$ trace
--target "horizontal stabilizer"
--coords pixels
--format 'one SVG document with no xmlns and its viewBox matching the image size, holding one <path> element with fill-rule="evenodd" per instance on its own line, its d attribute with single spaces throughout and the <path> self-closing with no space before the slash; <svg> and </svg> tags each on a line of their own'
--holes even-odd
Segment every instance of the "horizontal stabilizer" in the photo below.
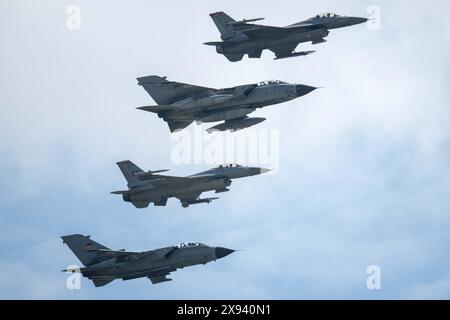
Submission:
<svg viewBox="0 0 450 320">
<path fill-rule="evenodd" d="M 205 42 L 204 45 L 217 46 L 223 45 L 223 42 Z"/>
<path fill-rule="evenodd" d="M 126 190 L 122 191 L 115 191 L 111 192 L 111 194 L 120 195 L 129 194 L 130 192 L 130 190 Z"/>
<path fill-rule="evenodd" d="M 173 111 L 176 109 L 176 106 L 170 105 L 157 105 L 155 106 L 148 106 L 138 107 L 137 109 L 149 112 L 156 113 L 161 113 Z"/>
</svg>

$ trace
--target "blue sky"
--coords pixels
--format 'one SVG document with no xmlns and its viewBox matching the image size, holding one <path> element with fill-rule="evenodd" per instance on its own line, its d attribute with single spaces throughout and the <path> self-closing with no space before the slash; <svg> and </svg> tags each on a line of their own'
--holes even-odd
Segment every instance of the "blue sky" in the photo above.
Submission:
<svg viewBox="0 0 450 320">
<path fill-rule="evenodd" d="M 292 1 L 232 1 L 131 1 L 12 1 L 1 1 L 0 100 L 0 203 L 0 298 L 51 299 L 196 299 L 200 298 L 285 299 L 333 298 L 342 299 L 381 299 L 450 298 L 450 240 L 449 107 L 449 24 L 442 14 L 450 9 L 448 1 L 434 1 L 432 5 L 417 1 Z M 209 165 L 177 165 L 171 162 L 172 141 L 165 123 L 133 107 L 154 103 L 134 78 L 152 74 L 167 75 L 170 79 L 215 87 L 225 87 L 275 78 L 286 81 L 326 87 L 303 98 L 259 111 L 257 115 L 269 118 L 259 128 L 280 130 L 278 173 L 235 182 L 230 191 L 213 204 L 182 209 L 177 201 L 169 201 L 168 207 L 138 210 L 108 192 L 123 189 L 125 182 L 114 162 L 129 158 L 146 169 L 171 168 L 173 174 L 188 174 L 204 169 Z M 78 261 L 58 237 L 70 233 L 88 234 L 111 248 L 145 250 L 192 240 L 244 250 L 215 263 L 186 269 L 173 274 L 174 281 L 153 286 L 148 280 L 118 281 L 99 289 L 84 279 L 81 290 L 66 290 L 66 274 L 58 271 Z M 269 52 L 261 59 L 232 64 L 201 43 L 220 38 L 207 13 L 224 10 L 237 19 L 265 16 L 268 24 L 287 25 L 327 11 L 364 17 L 372 4 L 381 8 L 381 29 L 373 30 L 360 26 L 331 32 L 326 43 L 313 48 L 318 52 L 305 58 L 273 61 Z M 81 7 L 81 30 L 69 31 L 66 26 L 66 7 L 72 3 Z M 376 264 L 382 269 L 381 291 L 366 289 L 366 267 Z"/>
</svg>

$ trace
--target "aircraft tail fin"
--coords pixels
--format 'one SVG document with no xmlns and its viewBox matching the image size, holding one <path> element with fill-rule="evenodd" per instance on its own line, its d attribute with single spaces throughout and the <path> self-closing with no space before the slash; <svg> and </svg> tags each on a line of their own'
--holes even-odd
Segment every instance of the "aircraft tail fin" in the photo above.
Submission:
<svg viewBox="0 0 450 320">
<path fill-rule="evenodd" d="M 232 38 L 235 34 L 232 23 L 236 21 L 224 12 L 214 12 L 216 13 L 211 13 L 210 15 L 213 21 L 221 34 L 221 36 L 222 40 L 227 40 Z"/>
<path fill-rule="evenodd" d="M 176 92 L 173 87 L 169 86 L 170 82 L 168 82 L 166 77 L 162 77 L 154 75 L 149 76 L 137 78 L 138 84 L 142 86 L 158 105 L 169 105 L 173 102 L 173 98 L 177 96 Z"/>
<path fill-rule="evenodd" d="M 123 161 L 117 162 L 117 164 L 128 183 L 128 186 L 131 187 L 133 186 L 140 181 L 137 176 L 138 173 L 143 173 L 144 171 L 132 162 L 128 160 Z"/>
<path fill-rule="evenodd" d="M 78 234 L 74 234 L 72 235 L 62 236 L 63 241 L 77 257 L 81 261 L 84 266 L 89 266 L 97 262 L 98 249 L 110 249 L 90 239 L 90 236 L 86 236 Z"/>
</svg>

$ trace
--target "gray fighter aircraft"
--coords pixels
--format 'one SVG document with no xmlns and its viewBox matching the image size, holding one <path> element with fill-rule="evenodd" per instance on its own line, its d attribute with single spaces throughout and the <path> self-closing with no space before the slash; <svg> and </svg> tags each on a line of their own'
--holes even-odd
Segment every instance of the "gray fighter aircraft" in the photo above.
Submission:
<svg viewBox="0 0 450 320">
<path fill-rule="evenodd" d="M 129 190 L 110 192 L 113 194 L 118 194 L 123 196 L 123 201 L 130 202 L 137 208 L 147 208 L 152 201 L 155 206 L 165 206 L 167 202 L 168 198 L 175 197 L 179 199 L 183 207 L 187 208 L 190 204 L 209 203 L 214 200 L 219 199 L 217 197 L 200 199 L 199 197 L 203 192 L 212 191 L 216 193 L 221 193 L 229 191 L 228 187 L 234 179 L 262 174 L 271 170 L 257 167 L 246 167 L 235 164 L 223 165 L 209 170 L 185 177 L 177 177 L 157 174 L 168 170 L 149 171 L 145 172 L 129 160 L 125 160 L 117 163 L 124 176 L 127 181 Z"/>
<path fill-rule="evenodd" d="M 85 236 L 78 234 L 62 236 L 63 241 L 77 257 L 85 267 L 62 270 L 64 272 L 80 273 L 92 281 L 96 287 L 103 286 L 117 279 L 127 280 L 145 277 L 149 278 L 152 283 L 155 284 L 173 280 L 167 277 L 170 273 L 182 268 L 199 264 L 203 264 L 220 259 L 234 252 L 235 250 L 222 247 L 212 247 L 196 242 L 183 243 L 178 246 L 167 247 L 149 251 L 137 252 L 125 251 L 125 249 L 117 250 L 112 250 L 90 239 L 90 236 Z"/>
<path fill-rule="evenodd" d="M 138 109 L 154 113 L 167 122 L 171 132 L 184 129 L 194 121 L 201 122 L 211 122 L 224 121 L 224 122 L 208 129 L 208 132 L 229 130 L 234 131 L 255 125 L 265 120 L 265 118 L 249 118 L 248 115 L 259 108 L 292 100 L 309 93 L 318 88 L 305 85 L 291 84 L 277 80 L 261 82 L 256 84 L 242 85 L 224 89 L 218 89 L 198 86 L 166 80 L 166 77 L 154 76 L 137 78 L 140 85 L 145 89 L 158 105 L 139 107 Z"/>
<path fill-rule="evenodd" d="M 342 16 L 332 13 L 319 14 L 312 18 L 284 27 L 276 27 L 249 23 L 262 20 L 265 18 L 247 19 L 236 21 L 223 12 L 217 12 L 210 15 L 221 34 L 222 42 L 205 42 L 206 45 L 215 46 L 217 53 L 222 54 L 231 62 L 236 62 L 241 60 L 246 53 L 249 58 L 260 58 L 263 50 L 267 49 L 275 53 L 275 59 L 280 59 L 307 55 L 316 51 L 308 51 L 294 52 L 299 43 L 311 42 L 315 44 L 326 42 L 324 38 L 328 36 L 329 30 L 333 29 L 346 27 L 363 23 L 369 19 L 358 17 L 352 17 Z"/>
</svg>

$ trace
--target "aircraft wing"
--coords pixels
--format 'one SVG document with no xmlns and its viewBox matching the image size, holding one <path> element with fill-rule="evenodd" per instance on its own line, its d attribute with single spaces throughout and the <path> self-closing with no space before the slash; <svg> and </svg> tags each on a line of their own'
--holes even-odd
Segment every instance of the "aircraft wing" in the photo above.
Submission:
<svg viewBox="0 0 450 320">
<path fill-rule="evenodd" d="M 207 181 L 221 179 L 229 179 L 227 175 L 221 174 L 198 174 L 193 176 L 187 177 L 192 181 L 198 182 Z"/>
<path fill-rule="evenodd" d="M 166 171 L 168 170 L 159 170 L 157 171 L 151 171 L 142 173 L 137 175 L 137 178 L 141 181 L 146 181 L 150 182 L 153 186 L 157 187 L 158 186 L 163 186 L 167 184 L 181 184 L 186 183 L 188 182 L 187 178 L 166 175 L 156 174 L 154 173 Z M 130 190 L 128 191 L 132 193 L 133 193 L 134 189 Z M 140 191 L 139 188 L 135 191 L 138 192 Z M 120 191 L 116 192 L 119 193 Z"/>
<path fill-rule="evenodd" d="M 276 36 L 289 32 L 288 28 L 268 26 L 253 24 L 241 24 L 243 25 L 234 26 L 234 30 L 242 33 L 247 36 L 251 38 L 256 38 Z"/>
<path fill-rule="evenodd" d="M 154 175 L 150 178 L 145 179 L 150 181 L 153 186 L 158 187 L 169 185 L 172 185 L 176 187 L 186 187 L 192 185 L 193 183 L 197 183 L 211 180 L 228 178 L 226 175 L 208 174 L 198 175 L 186 177 L 169 176 L 161 175 Z"/>
<path fill-rule="evenodd" d="M 143 252 L 136 252 L 121 250 L 99 249 L 94 249 L 96 250 L 91 250 L 97 252 L 99 260 L 103 260 L 116 258 L 119 261 L 123 261 L 136 260 L 140 258 L 143 254 Z M 151 251 L 147 252 L 145 253 L 150 253 Z"/>
<path fill-rule="evenodd" d="M 142 254 L 142 252 L 137 252 L 121 250 L 117 250 L 103 249 L 96 249 L 92 250 L 95 251 L 99 253 L 106 254 L 119 255 L 136 254 Z"/>
<path fill-rule="evenodd" d="M 146 173 L 144 176 L 144 174 L 139 177 L 139 180 L 143 181 L 147 181 L 151 184 L 151 188 L 168 186 L 169 185 L 175 187 L 188 187 L 194 183 L 201 182 L 207 180 L 216 178 L 218 179 L 223 177 L 215 175 L 206 175 L 198 176 L 182 177 L 163 175 Z M 145 185 L 141 187 L 132 188 L 128 190 L 116 191 L 111 192 L 112 194 L 121 195 L 130 195 L 142 192 L 148 189 L 148 185 Z"/>
<path fill-rule="evenodd" d="M 159 175 L 157 176 L 156 176 L 152 179 L 150 181 L 153 186 L 158 187 L 169 185 L 172 185 L 176 187 L 180 187 L 187 186 L 191 184 L 191 181 L 187 178 L 183 177 L 169 176 L 165 176 Z"/>
<path fill-rule="evenodd" d="M 234 30 L 241 32 L 247 36 L 251 38 L 260 38 L 277 36 L 284 35 L 293 31 L 293 30 L 298 31 L 307 31 L 319 28 L 321 26 L 310 24 L 294 25 L 286 27 L 278 27 L 261 25 L 253 24 L 243 24 L 234 27 Z"/>
<path fill-rule="evenodd" d="M 167 81 L 167 77 L 154 76 L 141 77 L 137 79 L 139 84 L 143 87 L 156 102 L 159 105 L 170 105 L 176 102 L 192 97 L 199 97 L 212 95 L 217 91 L 217 89 L 183 83 L 172 81 Z"/>
</svg>

